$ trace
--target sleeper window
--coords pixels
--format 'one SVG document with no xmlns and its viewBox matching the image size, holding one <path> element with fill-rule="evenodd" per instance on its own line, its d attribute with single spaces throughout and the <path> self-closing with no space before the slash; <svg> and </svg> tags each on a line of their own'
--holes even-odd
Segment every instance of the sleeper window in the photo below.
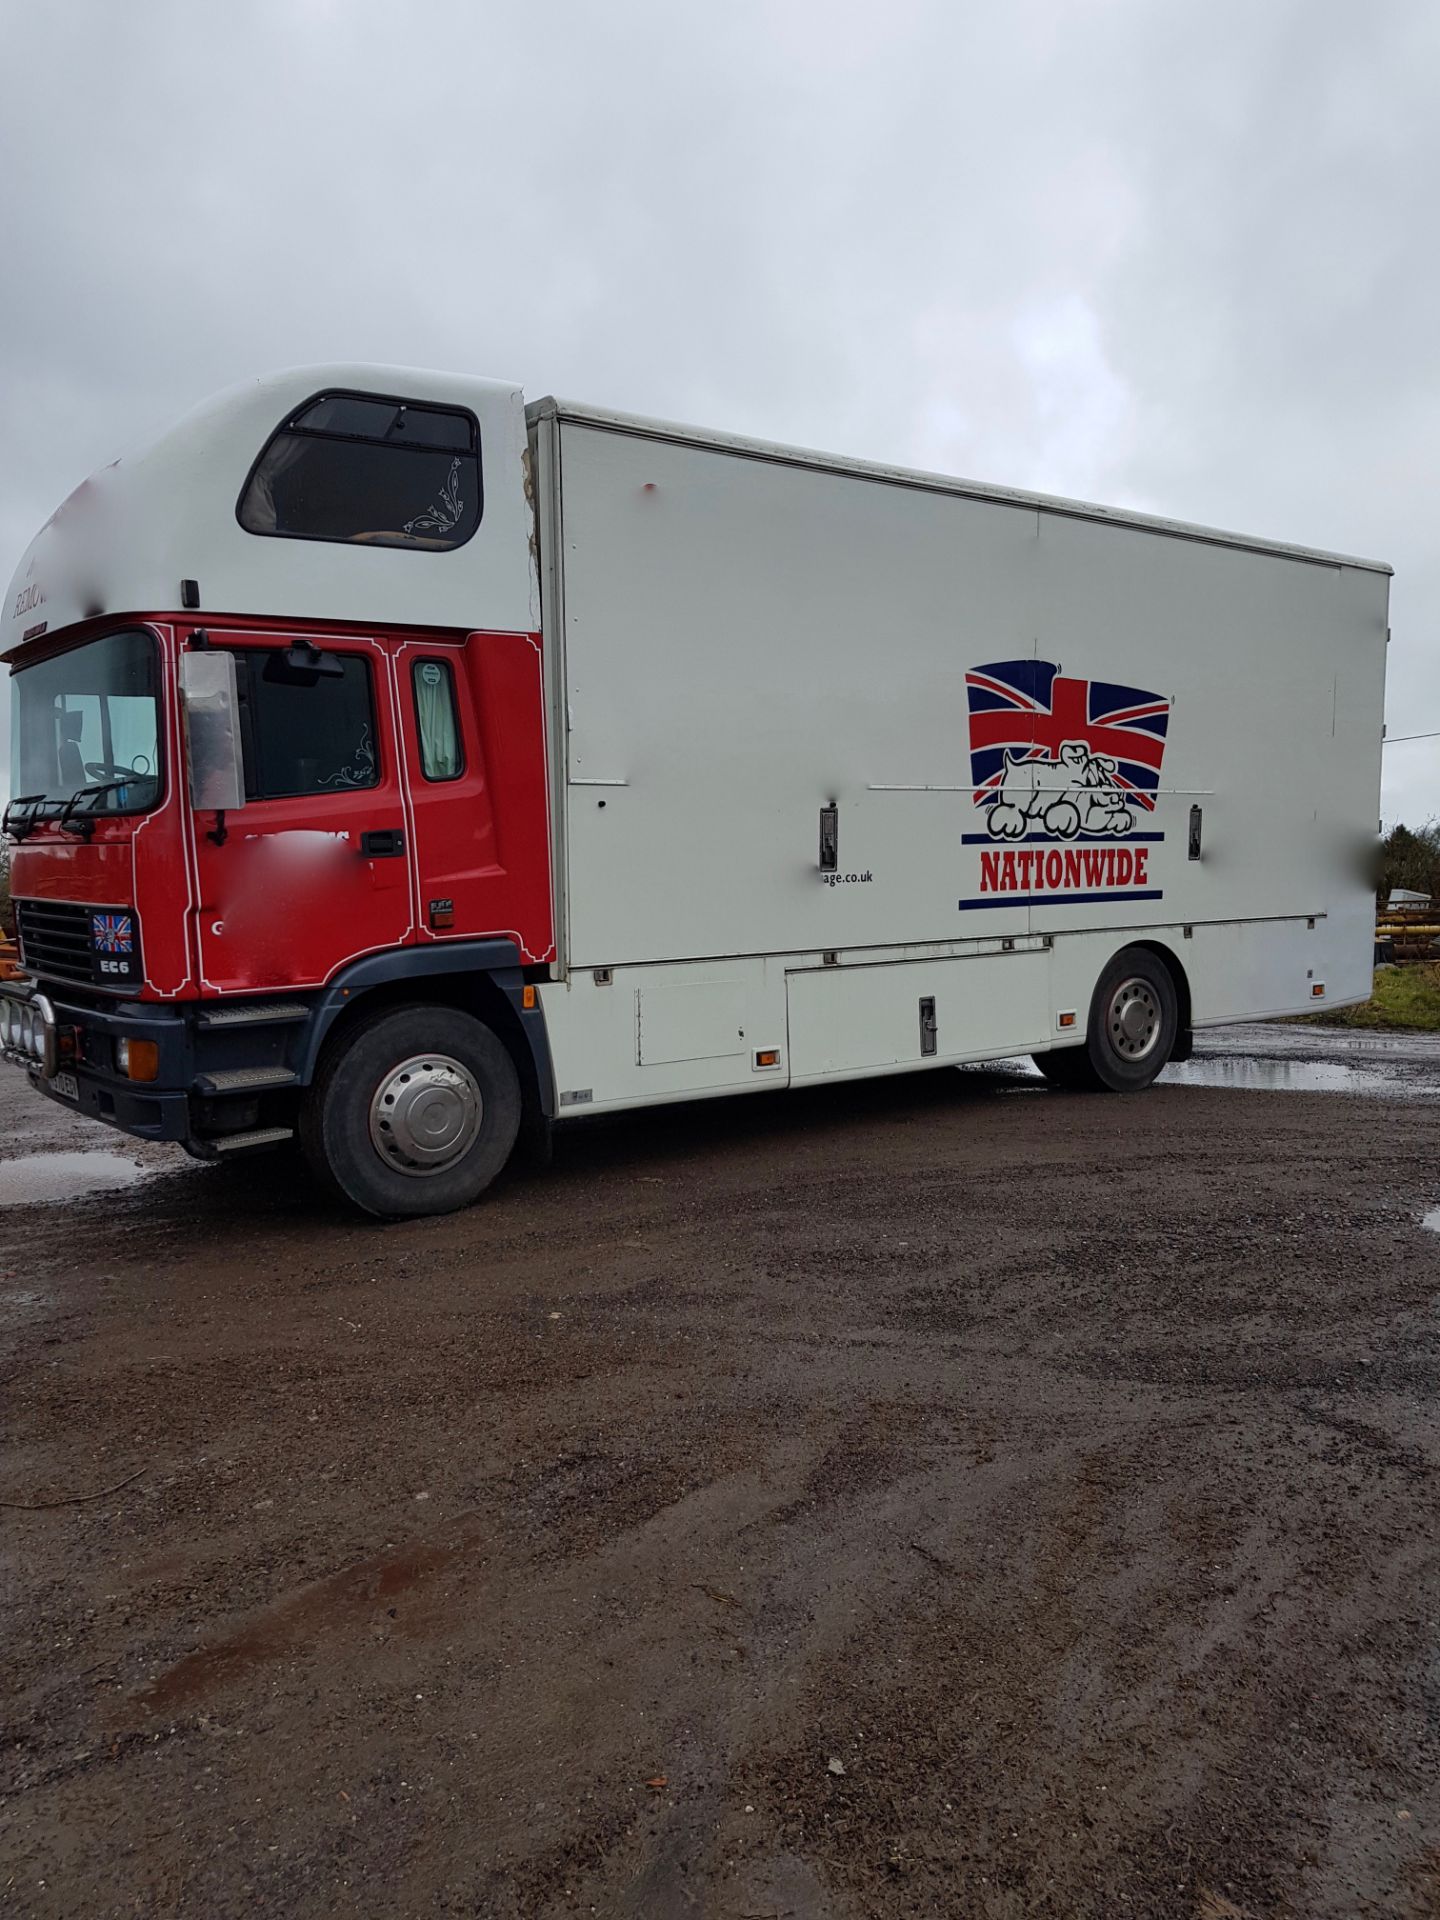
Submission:
<svg viewBox="0 0 1440 1920">
<path fill-rule="evenodd" d="M 456 548 L 471 537 L 479 523 L 482 507 L 478 430 L 472 414 L 368 395 L 328 394 L 307 401 L 276 431 L 249 477 L 237 510 L 241 526 L 253 534 L 434 551 Z"/>
<path fill-rule="evenodd" d="M 449 661 L 426 659 L 415 662 L 412 679 L 423 776 L 430 781 L 437 782 L 455 779 L 464 771 L 464 757 L 452 667 Z"/>
</svg>

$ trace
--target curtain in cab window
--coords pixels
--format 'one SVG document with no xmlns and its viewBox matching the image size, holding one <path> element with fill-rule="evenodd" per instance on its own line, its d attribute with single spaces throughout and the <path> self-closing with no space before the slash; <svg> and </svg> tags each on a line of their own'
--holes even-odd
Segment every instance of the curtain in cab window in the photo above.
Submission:
<svg viewBox="0 0 1440 1920">
<path fill-rule="evenodd" d="M 423 775 L 429 781 L 442 781 L 456 778 L 463 769 L 463 753 L 459 727 L 452 668 L 448 661 L 424 660 L 415 663 L 412 677 Z"/>
</svg>

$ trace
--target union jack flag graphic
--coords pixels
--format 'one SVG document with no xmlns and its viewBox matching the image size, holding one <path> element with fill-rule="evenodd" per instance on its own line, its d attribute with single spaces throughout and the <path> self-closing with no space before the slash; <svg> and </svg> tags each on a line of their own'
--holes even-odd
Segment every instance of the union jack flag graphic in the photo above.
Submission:
<svg viewBox="0 0 1440 1920">
<path fill-rule="evenodd" d="M 133 924 L 131 914 L 96 913 L 92 915 L 92 939 L 94 947 L 100 952 L 110 954 L 130 954 L 133 950 Z"/>
<path fill-rule="evenodd" d="M 1153 811 L 1169 724 L 1169 699 L 1130 686 L 1063 676 L 1058 665 L 1038 660 L 1018 660 L 977 667 L 966 674 L 974 802 L 978 806 L 993 806 L 1004 780 L 1007 765 L 1024 761 L 1060 762 L 1062 746 L 1081 742 L 1094 760 L 1104 763 L 1105 784 L 1124 791 L 1127 802 Z"/>
</svg>

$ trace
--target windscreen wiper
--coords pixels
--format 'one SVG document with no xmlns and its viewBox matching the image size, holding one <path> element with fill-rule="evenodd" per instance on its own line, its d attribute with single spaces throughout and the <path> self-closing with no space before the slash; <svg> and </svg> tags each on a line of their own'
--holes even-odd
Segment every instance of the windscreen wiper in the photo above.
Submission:
<svg viewBox="0 0 1440 1920">
<path fill-rule="evenodd" d="M 95 800 L 112 791 L 118 791 L 133 783 L 129 778 L 91 784 L 80 788 L 72 794 L 60 813 L 58 823 L 62 830 L 87 840 L 94 836 L 96 816 L 94 808 L 71 821 L 78 801 L 87 796 Z"/>
<path fill-rule="evenodd" d="M 0 832 L 20 842 L 33 832 L 41 819 L 39 808 L 45 804 L 47 795 L 41 794 L 15 796 L 9 801 L 0 820 Z"/>
</svg>

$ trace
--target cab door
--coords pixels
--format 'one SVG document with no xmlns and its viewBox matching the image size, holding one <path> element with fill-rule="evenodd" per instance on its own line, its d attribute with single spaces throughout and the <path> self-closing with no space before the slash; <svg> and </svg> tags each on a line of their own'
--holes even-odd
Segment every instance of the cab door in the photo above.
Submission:
<svg viewBox="0 0 1440 1920">
<path fill-rule="evenodd" d="M 236 655 L 246 804 L 226 817 L 197 812 L 193 824 L 195 884 L 194 937 L 202 992 L 260 992 L 322 985 L 353 958 L 414 940 L 416 927 L 412 862 L 398 746 L 394 660 L 389 644 L 364 636 L 211 629 L 207 643 Z"/>
<path fill-rule="evenodd" d="M 398 688 L 407 764 L 421 939 L 463 936 L 491 930 L 496 882 L 503 878 L 483 739 L 464 652 L 453 644 L 417 642 L 402 652 Z"/>
<path fill-rule="evenodd" d="M 501 935 L 513 941 L 523 962 L 547 962 L 554 954 L 543 688 L 539 635 L 477 630 L 459 641 L 452 636 L 398 642 L 396 685 L 411 823 L 419 943 Z"/>
</svg>

